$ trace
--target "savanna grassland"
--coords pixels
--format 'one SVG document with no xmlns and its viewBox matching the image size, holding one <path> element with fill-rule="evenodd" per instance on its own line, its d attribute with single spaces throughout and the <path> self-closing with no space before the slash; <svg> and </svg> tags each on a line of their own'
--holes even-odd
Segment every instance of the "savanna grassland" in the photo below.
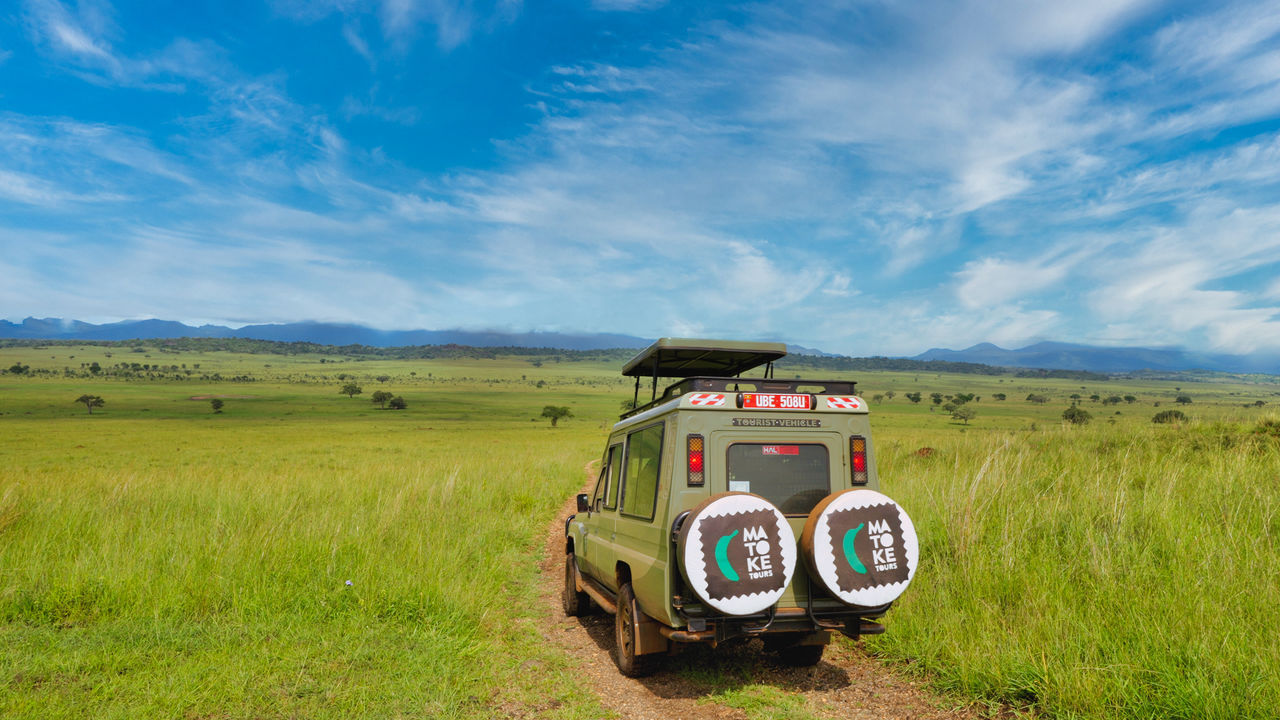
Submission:
<svg viewBox="0 0 1280 720">
<path fill-rule="evenodd" d="M 173 350 L 148 342 L 132 347 L 76 345 L 0 348 L 0 368 L 27 367 L 0 379 L 0 717 L 598 717 L 604 713 L 567 658 L 541 641 L 533 608 L 542 532 L 576 489 L 632 386 L 616 375 L 620 362 L 534 355 L 438 359 L 391 358 L 315 352 L 292 355 Z M 1280 623 L 1280 383 L 1267 377 L 1087 380 L 904 372 L 861 372 L 861 394 L 872 401 L 881 487 L 910 511 L 921 535 L 922 563 L 915 582 L 888 617 L 888 634 L 863 641 L 870 651 L 962 699 L 1065 717 L 1274 717 L 1280 709 L 1280 654 L 1273 636 Z M 808 717 L 780 686 L 753 717 Z M 975 394 L 967 425 L 930 400 L 932 394 Z M 1076 426 L 1061 420 L 1074 394 L 1093 422 Z M 545 405 L 569 407 L 574 415 L 554 428 L 539 414 Z M 405 399 L 404 410 L 382 409 L 369 399 L 378 390 Z M 1151 415 L 1176 407 L 1190 419 L 1156 426 Z M 788 366 L 779 374 L 849 375 Z M 101 396 L 91 415 L 80 395 Z M 363 389 L 352 398 L 339 392 L 352 381 Z"/>
</svg>

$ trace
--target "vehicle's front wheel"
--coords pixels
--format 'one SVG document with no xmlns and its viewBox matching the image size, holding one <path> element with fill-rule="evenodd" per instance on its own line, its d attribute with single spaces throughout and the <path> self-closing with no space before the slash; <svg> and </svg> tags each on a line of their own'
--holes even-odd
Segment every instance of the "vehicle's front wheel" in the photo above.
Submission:
<svg viewBox="0 0 1280 720">
<path fill-rule="evenodd" d="M 562 607 L 566 616 L 575 617 L 585 614 L 589 607 L 590 600 L 585 592 L 578 592 L 576 584 L 576 561 L 574 552 L 567 552 L 565 562 L 565 577 L 562 589 Z"/>
<path fill-rule="evenodd" d="M 658 667 L 658 655 L 636 655 L 635 620 L 640 612 L 630 583 L 624 583 L 619 590 L 617 601 L 617 611 L 615 615 L 615 634 L 616 638 L 615 661 L 621 673 L 628 677 L 642 677 L 653 673 Z"/>
</svg>

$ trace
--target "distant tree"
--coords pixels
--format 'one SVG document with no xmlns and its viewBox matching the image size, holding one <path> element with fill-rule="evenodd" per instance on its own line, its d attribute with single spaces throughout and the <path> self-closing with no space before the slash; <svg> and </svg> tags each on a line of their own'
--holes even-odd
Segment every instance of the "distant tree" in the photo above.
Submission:
<svg viewBox="0 0 1280 720">
<path fill-rule="evenodd" d="M 84 394 L 77 398 L 75 402 L 85 404 L 89 414 L 91 415 L 94 407 L 102 407 L 106 402 L 100 396 Z"/>
<path fill-rule="evenodd" d="M 1126 395 L 1122 397 L 1126 403 L 1132 404 L 1137 401 L 1137 397 L 1133 395 Z"/>
<path fill-rule="evenodd" d="M 1090 399 L 1095 402 L 1096 402 L 1100 401 L 1101 397 L 1100 395 L 1095 393 L 1090 396 Z"/>
<path fill-rule="evenodd" d="M 1152 418 L 1152 423 L 1159 423 L 1163 424 L 1179 422 L 1186 422 L 1187 416 L 1179 410 L 1166 410 L 1155 414 Z"/>
<path fill-rule="evenodd" d="M 921 402 L 922 396 L 920 392 L 912 392 L 906 394 L 906 397 L 913 403 L 917 404 Z"/>
<path fill-rule="evenodd" d="M 998 401 L 1002 401 L 1006 400 L 1007 396 L 1005 393 L 996 393 L 992 396 Z"/>
<path fill-rule="evenodd" d="M 533 360 L 531 364 L 532 364 L 533 367 L 538 368 L 542 367 L 543 364 L 541 360 Z"/>
<path fill-rule="evenodd" d="M 976 395 L 969 393 L 958 393 L 951 398 L 956 405 L 963 405 L 975 400 Z"/>
<path fill-rule="evenodd" d="M 355 383 L 346 383 L 340 391 L 340 394 L 345 394 L 352 398 L 353 398 L 355 394 L 361 394 L 363 391 L 359 385 Z"/>
<path fill-rule="evenodd" d="M 1104 399 L 1103 402 L 1104 405 L 1114 405 L 1123 402 L 1123 397 L 1116 395 L 1111 395 Z"/>
<path fill-rule="evenodd" d="M 882 403 L 885 397 L 883 394 L 877 394 L 872 397 L 872 401 L 877 404 Z"/>
<path fill-rule="evenodd" d="M 389 392 L 383 391 L 376 391 L 371 395 L 372 402 L 380 405 L 380 408 L 385 409 L 387 402 L 393 399 L 393 395 Z"/>
<path fill-rule="evenodd" d="M 960 406 L 951 401 L 949 401 L 942 406 L 943 410 L 948 413 L 954 413 Z"/>
<path fill-rule="evenodd" d="M 623 412 L 627 412 L 636 408 L 637 404 L 635 400 L 623 400 L 620 404 L 620 410 Z"/>
<path fill-rule="evenodd" d="M 1068 397 L 1074 401 L 1078 401 L 1078 400 L 1082 399 L 1082 395 L 1081 395 L 1077 393 L 1073 393 Z"/>
<path fill-rule="evenodd" d="M 1261 400 L 1257 400 L 1252 404 L 1256 407 L 1262 407 L 1266 404 L 1265 401 Z"/>
<path fill-rule="evenodd" d="M 943 393 L 935 392 L 930 394 L 930 396 L 934 405 L 941 405 L 943 400 Z"/>
<path fill-rule="evenodd" d="M 29 366 L 22 365 L 20 362 L 18 362 L 8 368 L 8 372 L 12 374 L 18 375 L 25 374 L 30 370 Z"/>
<path fill-rule="evenodd" d="M 541 417 L 549 418 L 551 422 L 552 427 L 556 427 L 558 420 L 565 418 L 572 417 L 572 413 L 568 407 L 548 405 L 544 407 L 541 413 Z"/>
<path fill-rule="evenodd" d="M 1175 403 L 1182 405 L 1186 405 L 1193 403 L 1191 397 L 1184 395 L 1178 395 L 1175 399 Z"/>
<path fill-rule="evenodd" d="M 1082 408 L 1073 405 L 1065 410 L 1062 414 L 1063 419 L 1071 424 L 1082 425 L 1087 424 L 1092 418 L 1090 413 Z"/>
<path fill-rule="evenodd" d="M 889 390 L 885 392 L 885 396 L 889 399 L 891 400 L 896 396 L 896 392 L 893 390 Z"/>
<path fill-rule="evenodd" d="M 100 373 L 102 368 L 98 362 L 94 361 L 89 365 L 89 369 L 92 374 L 96 375 Z M 198 365 L 195 367 L 199 367 Z"/>
<path fill-rule="evenodd" d="M 388 401 L 388 408 L 395 410 L 407 409 L 407 403 L 402 396 L 396 396 Z"/>
<path fill-rule="evenodd" d="M 344 381 L 350 379 L 355 379 L 350 375 L 345 373 L 341 373 L 336 375 L 336 379 L 340 381 Z"/>
<path fill-rule="evenodd" d="M 212 408 L 215 413 L 221 413 L 224 405 L 224 400 L 217 398 L 213 398 L 210 402 Z"/>
<path fill-rule="evenodd" d="M 379 383 L 385 383 L 391 379 L 389 375 L 380 375 L 375 378 Z"/>
<path fill-rule="evenodd" d="M 1026 397 L 1026 401 L 1038 404 L 1043 404 L 1047 403 L 1049 399 L 1047 396 L 1039 394 L 1031 393 Z"/>
<path fill-rule="evenodd" d="M 961 420 L 967 425 L 968 421 L 976 417 L 977 411 L 970 407 L 962 406 L 952 410 L 951 418 Z"/>
</svg>

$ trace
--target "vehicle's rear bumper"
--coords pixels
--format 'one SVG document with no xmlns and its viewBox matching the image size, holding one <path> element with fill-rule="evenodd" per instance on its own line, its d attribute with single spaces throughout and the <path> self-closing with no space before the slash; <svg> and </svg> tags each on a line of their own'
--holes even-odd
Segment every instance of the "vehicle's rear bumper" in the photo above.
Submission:
<svg viewBox="0 0 1280 720">
<path fill-rule="evenodd" d="M 781 635 L 806 635 L 820 633 L 839 632 L 852 638 L 883 633 L 886 627 L 872 619 L 882 616 L 887 607 L 861 611 L 850 608 L 842 611 L 817 614 L 805 607 L 774 608 L 771 612 L 747 617 L 718 616 L 713 618 L 688 618 L 685 628 L 661 626 L 660 633 L 673 642 L 707 643 L 713 646 L 736 638 Z"/>
</svg>

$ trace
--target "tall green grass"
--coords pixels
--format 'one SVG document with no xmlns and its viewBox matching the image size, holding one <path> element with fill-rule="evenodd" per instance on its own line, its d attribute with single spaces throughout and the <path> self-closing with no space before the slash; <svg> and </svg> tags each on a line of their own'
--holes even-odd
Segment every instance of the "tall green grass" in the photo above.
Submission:
<svg viewBox="0 0 1280 720">
<path fill-rule="evenodd" d="M 1066 428 L 1032 433 L 962 434 L 932 441 L 934 453 L 921 453 L 909 438 L 879 444 L 882 485 L 911 512 L 920 534 L 922 562 L 914 583 L 888 618 L 889 632 L 870 644 L 878 653 L 912 662 L 943 687 L 971 696 L 1033 707 L 1059 717 L 1200 718 L 1275 717 L 1280 710 L 1280 645 L 1274 638 L 1280 615 L 1280 440 L 1242 426 L 1214 425 L 1201 427 L 1150 428 L 1118 434 L 1108 427 Z"/>
<path fill-rule="evenodd" d="M 599 709 L 564 673 L 566 661 L 543 647 L 532 621 L 537 557 L 543 528 L 561 502 L 581 485 L 583 458 L 595 454 L 594 435 L 525 428 L 476 432 L 417 430 L 374 423 L 267 423 L 220 427 L 138 422 L 128 426 L 82 423 L 75 433 L 58 433 L 56 425 L 8 424 L 11 442 L 42 444 L 24 459 L 11 457 L 0 476 L 0 659 L 0 716 L 61 717 L 215 716 L 220 717 L 487 717 L 503 702 L 526 708 L 550 702 L 551 715 L 593 716 Z M 105 439 L 122 432 L 130 442 Z"/>
</svg>

